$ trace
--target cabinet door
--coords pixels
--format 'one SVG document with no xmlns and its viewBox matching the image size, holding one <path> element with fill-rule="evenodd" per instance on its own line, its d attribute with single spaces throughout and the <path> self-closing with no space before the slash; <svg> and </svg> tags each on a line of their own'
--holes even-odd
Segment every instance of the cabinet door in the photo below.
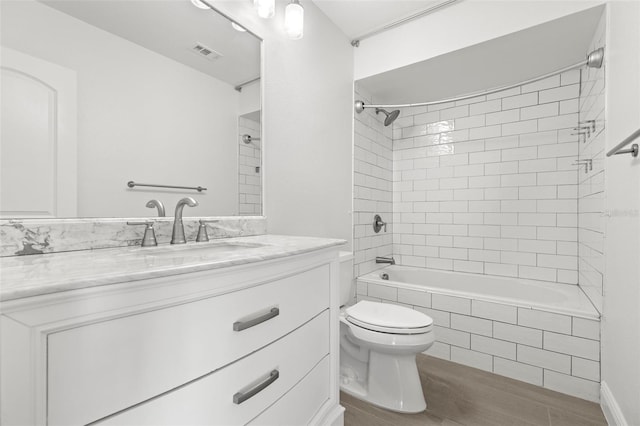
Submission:
<svg viewBox="0 0 640 426">
<path fill-rule="evenodd" d="M 222 367 L 272 342 L 315 316 L 329 306 L 329 266 L 325 265 L 278 281 L 208 299 L 85 326 L 48 335 L 48 419 L 51 424 L 86 424 L 161 394 Z M 267 318 L 274 307 L 278 307 L 279 314 L 256 325 L 239 331 L 234 330 L 234 323 L 247 324 L 260 317 Z"/>
<path fill-rule="evenodd" d="M 98 425 L 135 425 L 139 426 L 182 425 L 244 425 L 272 404 L 293 387 L 329 353 L 329 336 L 330 332 L 329 309 L 303 326 L 263 349 L 220 370 L 188 384 L 183 387 L 101 421 Z M 278 371 L 278 377 L 258 393 L 241 403 L 233 402 L 239 395 L 244 395 L 268 380 L 270 372 Z M 323 379 L 328 382 L 328 374 Z"/>
</svg>

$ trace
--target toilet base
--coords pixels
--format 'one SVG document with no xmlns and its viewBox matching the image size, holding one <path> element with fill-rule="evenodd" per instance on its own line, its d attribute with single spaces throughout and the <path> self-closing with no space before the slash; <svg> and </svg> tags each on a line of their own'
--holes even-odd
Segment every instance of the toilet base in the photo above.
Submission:
<svg viewBox="0 0 640 426">
<path fill-rule="evenodd" d="M 352 396 L 382 408 L 403 413 L 418 413 L 426 410 L 426 404 L 415 360 L 416 355 L 391 355 L 370 350 L 369 369 L 366 380 L 359 380 L 355 374 L 349 374 L 348 367 L 343 368 L 341 372 L 340 384 L 341 390 Z"/>
</svg>

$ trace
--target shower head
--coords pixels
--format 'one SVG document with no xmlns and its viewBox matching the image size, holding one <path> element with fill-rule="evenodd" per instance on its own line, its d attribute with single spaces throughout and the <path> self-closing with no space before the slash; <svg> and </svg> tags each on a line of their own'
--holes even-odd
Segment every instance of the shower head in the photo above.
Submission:
<svg viewBox="0 0 640 426">
<path fill-rule="evenodd" d="M 400 112 L 399 110 L 395 110 L 391 112 L 387 112 L 386 110 L 380 108 L 376 108 L 376 115 L 380 112 L 385 113 L 386 117 L 384 121 L 384 125 L 387 126 L 391 125 L 397 118 L 398 117 Z"/>
</svg>

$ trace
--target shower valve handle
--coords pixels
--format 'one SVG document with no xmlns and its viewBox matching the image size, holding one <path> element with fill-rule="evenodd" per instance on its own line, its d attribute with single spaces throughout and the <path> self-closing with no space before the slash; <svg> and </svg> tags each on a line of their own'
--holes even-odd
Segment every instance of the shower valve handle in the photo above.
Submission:
<svg viewBox="0 0 640 426">
<path fill-rule="evenodd" d="M 383 221 L 380 215 L 376 214 L 374 217 L 373 228 L 376 233 L 379 233 L 382 228 L 384 228 L 384 232 L 387 232 L 387 223 Z"/>
</svg>

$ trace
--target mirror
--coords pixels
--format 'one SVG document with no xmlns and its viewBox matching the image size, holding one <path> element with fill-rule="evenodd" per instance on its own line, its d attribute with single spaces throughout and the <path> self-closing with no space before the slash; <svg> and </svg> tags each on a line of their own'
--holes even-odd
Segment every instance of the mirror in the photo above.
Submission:
<svg viewBox="0 0 640 426">
<path fill-rule="evenodd" d="M 200 2 L 187 0 L 91 0 L 5 0 L 1 1 L 2 131 L 0 142 L 0 218 L 154 217 L 157 211 L 144 206 L 153 198 L 163 202 L 169 217 L 177 201 L 189 195 L 199 201 L 198 207 L 185 209 L 184 216 L 262 215 L 262 196 L 260 66 L 261 40 Z M 207 188 L 202 190 L 145 186 L 141 184 Z"/>
</svg>

